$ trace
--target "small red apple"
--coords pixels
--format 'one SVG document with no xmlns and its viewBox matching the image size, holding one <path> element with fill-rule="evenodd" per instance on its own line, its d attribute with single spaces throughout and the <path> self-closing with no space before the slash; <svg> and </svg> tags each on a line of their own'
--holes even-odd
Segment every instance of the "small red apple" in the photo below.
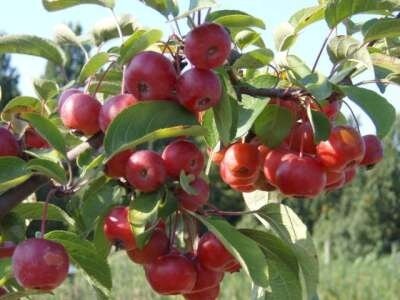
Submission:
<svg viewBox="0 0 400 300">
<path fill-rule="evenodd" d="M 15 250 L 16 246 L 13 242 L 9 241 L 5 241 L 5 242 L 0 244 L 0 259 L 5 258 L 12 257 L 13 254 Z"/>
<path fill-rule="evenodd" d="M 30 128 L 27 128 L 24 134 L 24 139 L 25 145 L 27 149 L 45 149 L 50 147 L 50 146 L 47 141 L 36 132 L 33 128 L 29 127 Z"/>
<path fill-rule="evenodd" d="M 136 248 L 136 243 L 134 235 L 129 219 L 129 208 L 122 206 L 118 206 L 111 209 L 104 219 L 104 225 L 103 229 L 106 237 L 112 244 L 116 244 L 122 247 L 127 250 L 131 250 Z"/>
<path fill-rule="evenodd" d="M 180 204 L 180 206 L 190 211 L 195 211 L 204 205 L 208 201 L 209 197 L 210 191 L 208 183 L 201 178 L 197 178 L 189 184 L 189 185 L 197 191 L 197 195 L 191 195 L 187 193 L 182 189 L 180 189 L 176 192 L 176 196 Z"/>
<path fill-rule="evenodd" d="M 276 180 L 276 173 L 277 169 L 280 165 L 285 155 L 291 153 L 289 150 L 282 148 L 278 148 L 270 151 L 267 155 L 264 161 L 263 169 L 265 177 L 268 181 L 268 182 L 274 186 L 276 186 L 277 185 Z"/>
<path fill-rule="evenodd" d="M 224 156 L 222 163 L 235 177 L 249 177 L 259 172 L 261 165 L 261 156 L 256 146 L 252 144 L 248 143 L 235 143 L 228 148 Z"/>
<path fill-rule="evenodd" d="M 310 122 L 301 122 L 303 123 L 298 123 L 294 126 L 290 135 L 286 141 L 289 145 L 290 149 L 294 151 L 299 153 L 302 149 L 304 153 L 312 154 L 316 154 L 316 146 L 314 142 L 314 136 L 312 127 Z"/>
<path fill-rule="evenodd" d="M 383 158 L 383 147 L 382 143 L 379 138 L 375 135 L 364 135 L 363 138 L 365 145 L 365 154 L 360 164 L 365 166 L 370 167 L 376 164 L 382 160 Z"/>
<path fill-rule="evenodd" d="M 18 156 L 20 152 L 20 148 L 17 140 L 13 134 L 7 129 L 3 127 L 0 127 L 0 157 L 3 156 Z"/>
<path fill-rule="evenodd" d="M 66 89 L 66 90 L 62 92 L 58 100 L 58 111 L 60 111 L 63 104 L 68 97 L 74 94 L 80 94 L 84 93 L 79 89 L 75 88 L 69 88 L 71 89 Z"/>
<path fill-rule="evenodd" d="M 134 151 L 129 149 L 124 151 L 123 151 L 115 155 L 106 163 L 104 171 L 107 176 L 115 178 L 125 177 L 126 173 L 126 168 L 128 161 L 130 157 L 134 152 Z"/>
</svg>

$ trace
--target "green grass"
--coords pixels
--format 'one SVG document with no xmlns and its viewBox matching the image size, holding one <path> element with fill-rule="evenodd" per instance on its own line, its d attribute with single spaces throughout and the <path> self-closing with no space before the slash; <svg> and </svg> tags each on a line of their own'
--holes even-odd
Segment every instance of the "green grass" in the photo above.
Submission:
<svg viewBox="0 0 400 300">
<path fill-rule="evenodd" d="M 330 265 L 321 267 L 321 275 L 319 291 L 321 300 L 395 300 L 400 299 L 400 255 L 377 259 L 371 256 L 351 262 L 343 261 L 334 261 Z M 147 283 L 142 269 L 133 263 L 121 252 L 112 256 L 110 260 L 114 285 L 112 299 L 121 300 L 164 300 L 169 299 L 173 300 L 182 299 L 181 297 L 161 297 L 152 292 Z M 39 300 L 55 299 L 64 300 L 92 300 L 96 299 L 94 292 L 79 273 L 75 276 L 70 278 L 59 288 L 55 292 L 55 296 L 37 296 L 32 298 Z M 242 272 L 225 276 L 221 290 L 220 300 L 245 300 L 250 299 L 250 282 Z"/>
</svg>

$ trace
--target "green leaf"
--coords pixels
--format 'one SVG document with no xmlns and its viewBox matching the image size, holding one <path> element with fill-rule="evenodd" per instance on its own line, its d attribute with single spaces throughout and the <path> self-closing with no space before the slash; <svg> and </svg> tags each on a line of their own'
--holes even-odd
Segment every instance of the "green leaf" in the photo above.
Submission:
<svg viewBox="0 0 400 300">
<path fill-rule="evenodd" d="M 45 235 L 45 238 L 62 244 L 66 249 L 75 265 L 76 265 L 84 271 L 88 281 L 97 288 L 107 295 L 109 295 L 112 285 L 111 271 L 107 260 L 98 254 L 94 245 L 88 241 L 71 232 L 56 230 Z"/>
<path fill-rule="evenodd" d="M 268 287 L 267 268 L 267 263 L 263 253 L 256 242 L 241 233 L 225 220 L 217 217 L 211 217 L 205 218 L 193 213 L 190 213 L 198 219 L 213 233 L 217 236 L 217 237 L 238 261 L 247 275 L 249 275 L 252 280 L 257 286 Z"/>
<path fill-rule="evenodd" d="M 28 161 L 27 165 L 27 169 L 34 173 L 36 173 L 41 174 L 53 179 L 59 183 L 63 185 L 67 183 L 67 179 L 65 170 L 58 164 L 52 161 L 44 159 L 35 158 Z"/>
<path fill-rule="evenodd" d="M 54 31 L 54 38 L 57 43 L 63 45 L 69 45 L 71 44 L 79 47 L 83 47 L 79 38 L 75 33 L 68 25 L 64 24 L 59 24 L 55 26 Z"/>
<path fill-rule="evenodd" d="M 97 22 L 91 32 L 95 43 L 98 46 L 105 42 L 119 37 L 118 29 L 117 28 L 115 19 L 112 17 L 110 18 L 106 18 Z M 125 14 L 118 17 L 117 19 L 123 35 L 125 36 L 130 35 L 137 30 L 137 24 L 135 19 L 131 15 Z"/>
<path fill-rule="evenodd" d="M 207 110 L 203 116 L 202 123 L 202 127 L 206 129 L 208 131 L 207 132 L 204 136 L 204 138 L 208 146 L 213 149 L 216 147 L 219 142 L 220 138 L 219 139 L 219 134 L 215 119 L 214 113 L 212 108 L 211 108 Z"/>
<path fill-rule="evenodd" d="M 164 198 L 159 205 L 158 212 L 158 217 L 163 219 L 165 220 L 175 212 L 178 208 L 178 202 L 175 196 L 172 192 L 167 189 L 166 189 Z"/>
<path fill-rule="evenodd" d="M 0 158 L 0 193 L 1 193 L 22 183 L 28 179 L 32 175 L 26 167 L 26 162 L 20 158 L 14 157 L 5 156 Z"/>
<path fill-rule="evenodd" d="M 133 33 L 123 44 L 120 51 L 120 61 L 124 64 L 130 61 L 135 55 L 144 50 L 155 43 L 161 40 L 163 33 L 161 30 L 155 29 L 150 29 L 148 30 L 139 30 Z"/>
<path fill-rule="evenodd" d="M 304 280 L 305 289 L 308 295 L 307 300 L 316 293 L 317 283 L 318 285 L 319 271 L 317 253 L 314 245 L 305 225 L 293 211 L 292 209 L 285 205 L 273 203 L 275 204 L 269 204 L 260 209 L 257 216 L 269 223 L 274 232 L 275 232 L 285 241 L 290 245 L 297 259 L 300 269 L 300 273 Z"/>
<path fill-rule="evenodd" d="M 300 85 L 302 86 L 308 91 L 315 97 L 317 101 L 322 101 L 326 99 L 332 94 L 333 90 L 333 86 L 328 80 L 325 76 L 319 73 L 313 73 L 299 80 Z"/>
<path fill-rule="evenodd" d="M 37 56 L 44 58 L 58 65 L 64 66 L 66 62 L 66 58 L 65 54 L 61 48 L 56 44 L 50 40 L 42 38 L 36 36 L 26 35 L 6 35 L 0 37 L 0 54 L 7 53 L 14 53 L 30 55 Z"/>
<path fill-rule="evenodd" d="M 289 22 L 295 29 L 296 33 L 300 31 L 306 27 L 314 23 L 323 19 L 324 17 L 325 9 L 325 5 L 317 5 L 319 6 L 315 6 L 304 8 L 298 11 L 293 15 L 290 17 Z"/>
<path fill-rule="evenodd" d="M 366 89 L 358 87 L 352 86 L 340 86 L 340 88 L 346 96 L 360 107 L 370 117 L 373 122 L 375 126 L 377 131 L 377 135 L 382 138 L 388 134 L 395 121 L 396 116 L 396 112 L 394 107 L 383 97 L 377 93 L 373 91 Z"/>
<path fill-rule="evenodd" d="M 275 46 L 278 51 L 285 51 L 289 49 L 295 42 L 297 38 L 297 34 L 294 27 L 289 23 L 282 23 L 275 29 L 274 34 L 274 38 Z"/>
<path fill-rule="evenodd" d="M 58 128 L 47 118 L 41 116 L 41 115 L 34 113 L 23 113 L 23 119 L 27 120 L 34 128 L 40 135 L 42 137 L 55 149 L 66 158 L 66 147 L 65 140 Z"/>
<path fill-rule="evenodd" d="M 130 220 L 132 227 L 134 233 L 136 237 L 145 233 L 147 225 L 153 223 L 157 220 L 158 212 L 159 207 L 162 201 L 162 191 L 156 191 L 158 192 L 142 194 L 133 201 L 131 205 L 130 216 Z M 141 238 L 138 247 L 141 248 L 146 244 L 146 238 Z"/>
<path fill-rule="evenodd" d="M 333 28 L 341 22 L 348 18 L 352 16 L 360 13 L 371 12 L 379 12 L 392 11 L 400 7 L 400 1 L 398 0 L 338 0 L 330 0 L 327 4 L 325 14 L 325 18 L 330 28 Z"/>
<path fill-rule="evenodd" d="M 364 24 L 362 31 L 364 35 L 364 42 L 368 42 L 384 38 L 396 37 L 400 36 L 400 20 L 396 18 L 397 19 L 391 18 L 384 18 L 382 19 L 378 19 L 372 20 Z"/>
<path fill-rule="evenodd" d="M 191 135 L 195 136 L 206 134 L 205 129 L 199 126 L 194 116 L 179 105 L 168 101 L 144 101 L 126 109 L 115 118 L 108 128 L 104 141 L 105 151 L 108 157 L 112 157 L 113 155 L 126 149 L 133 148 L 139 144 L 160 139 L 180 136 Z"/>
<path fill-rule="evenodd" d="M 300 79 L 305 77 L 311 74 L 311 69 L 307 66 L 305 62 L 303 61 L 298 57 L 294 55 L 290 55 L 287 57 L 287 61 L 289 69 L 293 72 L 295 78 L 299 80 Z"/>
<path fill-rule="evenodd" d="M 59 88 L 56 82 L 52 80 L 40 79 L 35 79 L 33 83 L 34 87 L 39 98 L 46 100 L 52 99 L 53 98 L 59 94 Z"/>
<path fill-rule="evenodd" d="M 331 130 L 331 124 L 329 120 L 324 113 L 318 111 L 312 110 L 308 108 L 307 110 L 307 114 L 311 124 L 313 131 L 314 135 L 314 139 L 316 143 L 326 140 L 329 138 Z"/>
<path fill-rule="evenodd" d="M 268 99 L 260 99 L 248 96 L 243 96 L 241 103 L 239 103 L 238 114 L 238 126 L 236 136 L 237 138 L 245 135 L 252 127 L 254 123 L 258 117 L 263 111 L 268 103 Z"/>
<path fill-rule="evenodd" d="M 179 9 L 178 5 L 177 0 L 139 0 L 148 6 L 154 9 L 160 13 L 168 19 L 168 16 L 171 15 L 175 17 L 179 14 Z"/>
<path fill-rule="evenodd" d="M 234 68 L 241 69 L 256 69 L 261 68 L 269 64 L 273 59 L 274 55 L 272 51 L 268 49 L 264 48 L 260 48 L 243 54 L 240 58 L 236 60 L 233 66 Z"/>
<path fill-rule="evenodd" d="M 246 29 L 238 31 L 234 37 L 234 41 L 237 46 L 241 49 L 243 49 L 249 46 L 255 46 L 263 48 L 265 47 L 265 45 L 260 33 L 257 32 L 251 29 Z"/>
<path fill-rule="evenodd" d="M 361 64 L 366 67 L 370 67 L 372 65 L 370 56 L 368 51 L 366 47 L 360 47 L 362 46 L 360 42 L 354 38 L 350 36 L 337 36 L 330 40 L 327 47 L 328 54 L 332 62 L 335 63 L 344 62 L 342 61 L 349 60 L 354 61 Z"/>
<path fill-rule="evenodd" d="M 83 220 L 84 225 L 88 231 L 89 230 L 93 229 L 95 223 L 99 216 L 104 216 L 112 206 L 118 205 L 122 203 L 123 189 L 114 182 L 108 180 L 105 176 L 101 176 L 95 180 L 90 183 L 90 185 L 83 195 L 80 208 L 80 213 Z"/>
<path fill-rule="evenodd" d="M 32 203 L 21 203 L 11 211 L 15 213 L 20 217 L 24 219 L 33 220 L 41 220 L 45 203 L 43 202 L 36 202 Z M 62 222 L 71 226 L 71 227 L 75 227 L 75 221 L 63 210 L 59 207 L 53 204 L 48 203 L 47 214 L 47 219 L 49 220 Z"/>
<path fill-rule="evenodd" d="M 182 170 L 181 169 L 180 177 L 179 181 L 180 185 L 185 192 L 191 195 L 198 195 L 198 191 L 193 187 L 189 184 L 196 178 L 192 175 L 186 175 L 184 171 Z"/>
<path fill-rule="evenodd" d="M 233 87 L 228 77 L 228 74 L 224 71 L 220 70 L 219 75 L 220 79 L 223 89 L 223 94 L 220 100 L 217 105 L 213 107 L 214 118 L 219 137 L 223 145 L 228 145 L 231 141 L 236 135 L 236 131 L 237 109 L 237 104 L 235 92 Z"/>
<path fill-rule="evenodd" d="M 267 105 L 263 112 L 259 115 L 254 124 L 254 131 L 258 138 L 265 144 L 270 148 L 274 148 L 280 145 L 283 141 L 289 134 L 293 124 L 294 120 L 293 114 L 287 109 L 283 107 L 276 105 Z"/>
<path fill-rule="evenodd" d="M 93 75 L 99 70 L 109 61 L 109 57 L 110 57 L 109 53 L 101 52 L 96 54 L 88 60 L 82 68 L 80 73 L 79 75 L 78 82 L 82 83 L 88 78 Z"/>
<path fill-rule="evenodd" d="M 42 3 L 44 7 L 47 11 L 55 11 L 64 9 L 78 5 L 83 4 L 94 4 L 110 8 L 114 8 L 115 4 L 115 0 L 42 0 Z"/>
<path fill-rule="evenodd" d="M 210 13 L 207 18 L 207 21 L 220 24 L 229 28 L 239 28 L 256 27 L 262 29 L 266 28 L 264 21 L 247 13 L 237 10 L 221 10 Z"/>
<path fill-rule="evenodd" d="M 299 274 L 299 268 L 297 259 L 291 247 L 286 243 L 271 233 L 257 230 L 247 229 L 242 229 L 239 231 L 257 242 L 257 243 L 263 252 L 267 260 L 269 275 L 269 280 L 271 287 L 272 299 L 276 300 L 297 299 L 302 300 L 302 289 Z"/>
<path fill-rule="evenodd" d="M 104 217 L 99 217 L 97 221 L 97 225 L 95 227 L 93 239 L 94 246 L 96 247 L 97 251 L 98 254 L 102 257 L 106 259 L 108 256 L 111 250 L 112 245 L 106 237 L 104 233 Z"/>
<path fill-rule="evenodd" d="M 1 116 L 4 121 L 9 121 L 12 119 L 12 115 L 15 114 L 25 112 L 40 112 L 41 107 L 41 103 L 39 99 L 33 97 L 25 96 L 19 96 L 15 98 L 14 98 L 10 101 L 7 104 L 4 108 L 1 113 Z"/>
<path fill-rule="evenodd" d="M 400 59 L 396 57 L 390 56 L 384 54 L 378 53 L 372 53 L 371 55 L 372 61 L 374 66 L 378 67 L 390 73 L 393 73 L 400 74 Z"/>
</svg>

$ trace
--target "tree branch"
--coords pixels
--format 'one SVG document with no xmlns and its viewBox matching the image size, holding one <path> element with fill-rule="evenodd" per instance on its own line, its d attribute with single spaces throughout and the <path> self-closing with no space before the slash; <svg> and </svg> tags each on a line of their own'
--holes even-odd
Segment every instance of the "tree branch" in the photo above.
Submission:
<svg viewBox="0 0 400 300">
<path fill-rule="evenodd" d="M 49 183 L 50 179 L 44 176 L 40 175 L 32 175 L 28 180 L 21 184 L 7 191 L 0 196 L 0 219 L 20 203 L 42 186 Z M 90 138 L 85 142 L 77 146 L 71 150 L 67 154 L 67 158 L 71 161 L 76 159 L 79 155 L 85 151 L 90 148 L 98 149 L 102 145 L 104 134 L 102 133 L 98 133 Z"/>
<path fill-rule="evenodd" d="M 303 90 L 298 88 L 289 88 L 285 89 L 277 88 L 256 88 L 252 86 L 246 85 L 241 85 L 243 86 L 238 86 L 237 89 L 238 93 L 252 96 L 267 97 L 273 97 L 285 99 L 295 97 L 299 97 L 299 96 L 307 94 L 308 93 Z"/>
</svg>

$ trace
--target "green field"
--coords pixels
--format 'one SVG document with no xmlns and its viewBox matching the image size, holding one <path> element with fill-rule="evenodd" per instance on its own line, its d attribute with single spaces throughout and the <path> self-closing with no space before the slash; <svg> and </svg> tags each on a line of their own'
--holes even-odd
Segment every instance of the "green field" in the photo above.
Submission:
<svg viewBox="0 0 400 300">
<path fill-rule="evenodd" d="M 371 256 L 354 262 L 336 261 L 327 266 L 321 266 L 320 300 L 397 300 L 400 296 L 400 255 L 376 259 Z M 151 291 L 145 279 L 142 269 L 128 260 L 122 252 L 112 256 L 111 261 L 114 282 L 113 299 L 124 300 L 149 300 L 172 299 L 183 299 L 179 297 L 159 297 Z M 87 300 L 96 299 L 93 291 L 79 273 L 71 278 L 55 291 L 56 296 L 37 296 L 32 298 L 40 300 L 51 299 L 68 300 L 83 299 Z M 223 282 L 221 300 L 241 300 L 250 299 L 250 284 L 243 272 L 232 275 L 227 275 Z"/>
</svg>

